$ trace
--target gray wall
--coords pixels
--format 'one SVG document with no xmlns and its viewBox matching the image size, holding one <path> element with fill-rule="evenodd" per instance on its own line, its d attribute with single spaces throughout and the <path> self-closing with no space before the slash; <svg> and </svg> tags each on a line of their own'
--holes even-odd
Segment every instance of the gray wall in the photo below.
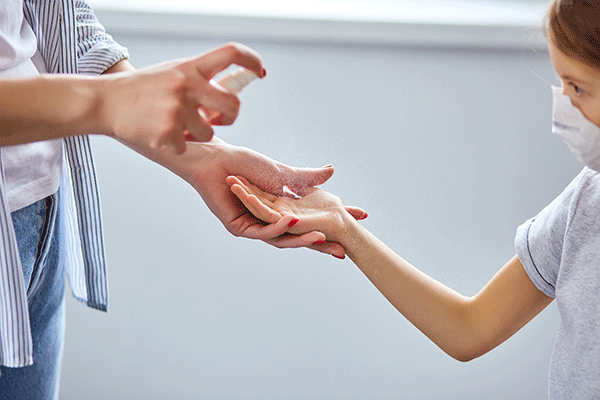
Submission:
<svg viewBox="0 0 600 400">
<path fill-rule="evenodd" d="M 107 138 L 93 138 L 102 198 L 111 300 L 109 314 L 95 312 L 68 298 L 67 336 L 62 381 L 62 399 L 545 399 L 549 361 L 559 318 L 554 303 L 499 348 L 467 364 L 449 358 L 399 314 L 348 259 L 343 261 L 305 249 L 279 250 L 262 243 L 230 236 L 189 186 L 165 170 Z M 551 83 L 557 82 L 545 51 L 424 48 L 244 41 L 262 54 L 268 73 L 266 80 L 255 82 L 240 95 L 244 105 L 234 126 L 216 128 L 216 134 L 230 143 L 247 146 L 293 166 L 320 166 L 332 162 L 337 172 L 324 188 L 340 196 L 347 204 L 362 206 L 370 214 L 364 225 L 394 250 L 427 273 L 465 295 L 474 295 L 514 253 L 513 239 L 516 227 L 551 201 L 581 168 L 560 141 L 550 133 Z M 115 35 L 130 50 L 135 67 L 202 52 L 224 41 L 195 38 L 141 37 L 134 34 Z"/>
</svg>

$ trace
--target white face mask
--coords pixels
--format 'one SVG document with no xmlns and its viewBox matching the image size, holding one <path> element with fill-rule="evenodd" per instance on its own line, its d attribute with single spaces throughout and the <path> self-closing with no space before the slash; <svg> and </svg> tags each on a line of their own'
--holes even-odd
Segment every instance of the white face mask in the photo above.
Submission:
<svg viewBox="0 0 600 400">
<path fill-rule="evenodd" d="M 553 98 L 552 132 L 560 136 L 578 160 L 596 171 L 600 171 L 600 127 L 588 120 L 578 108 L 573 105 L 569 97 L 562 94 L 562 88 L 552 87 Z"/>
</svg>

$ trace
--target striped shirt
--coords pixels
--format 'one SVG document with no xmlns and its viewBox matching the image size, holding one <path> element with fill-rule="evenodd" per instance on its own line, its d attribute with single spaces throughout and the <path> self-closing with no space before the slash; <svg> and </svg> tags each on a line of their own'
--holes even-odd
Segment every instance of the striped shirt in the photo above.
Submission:
<svg viewBox="0 0 600 400">
<path fill-rule="evenodd" d="M 78 299 L 91 307 L 106 311 L 108 303 L 104 253 L 101 227 L 99 197 L 88 136 L 73 136 L 63 139 L 65 154 L 61 182 L 59 190 L 64 221 L 60 228 L 64 241 L 59 258 L 65 264 L 73 294 Z M 81 0 L 24 0 L 24 15 L 35 33 L 39 50 L 49 73 L 88 74 L 100 74 L 120 60 L 128 57 L 127 50 L 118 44 L 107 34 L 89 6 Z M 21 367 L 33 364 L 33 349 L 29 321 L 26 289 L 2 174 L 0 174 L 0 365 L 11 367 Z"/>
</svg>

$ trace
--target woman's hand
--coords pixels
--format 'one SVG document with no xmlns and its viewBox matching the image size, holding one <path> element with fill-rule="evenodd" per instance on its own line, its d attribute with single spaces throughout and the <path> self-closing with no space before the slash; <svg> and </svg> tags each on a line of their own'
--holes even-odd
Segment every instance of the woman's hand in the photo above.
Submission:
<svg viewBox="0 0 600 400">
<path fill-rule="evenodd" d="M 236 236 L 262 240 L 278 248 L 295 247 L 307 247 L 342 258 L 345 256 L 345 250 L 340 244 L 326 241 L 325 234 L 318 231 L 312 231 L 299 235 L 288 234 L 287 232 L 297 219 L 291 215 L 280 219 L 275 223 L 267 224 L 253 215 L 231 191 L 226 179 L 230 175 L 236 176 L 244 175 L 267 193 L 282 195 L 284 186 L 297 193 L 305 194 L 311 191 L 312 187 L 323 183 L 331 177 L 334 171 L 332 165 L 319 168 L 298 168 L 285 165 L 248 148 L 230 145 L 214 136 L 209 142 L 188 142 L 185 153 L 178 155 L 164 149 L 151 149 L 134 146 L 133 149 L 170 170 L 194 187 L 211 211 L 222 223 L 229 232 Z"/>
<path fill-rule="evenodd" d="M 186 141 L 209 141 L 213 135 L 212 124 L 227 125 L 233 123 L 239 112 L 240 102 L 237 96 L 223 88 L 210 84 L 211 78 L 232 64 L 240 65 L 254 72 L 260 77 L 264 77 L 264 69 L 259 55 L 248 47 L 235 43 L 229 43 L 199 56 L 189 59 L 172 61 L 136 71 L 104 75 L 98 86 L 101 94 L 99 104 L 100 128 L 99 132 L 115 138 L 130 147 L 144 147 L 152 149 L 167 148 L 177 154 L 183 153 L 186 148 Z M 218 120 L 211 120 L 211 115 L 219 115 Z"/>
</svg>

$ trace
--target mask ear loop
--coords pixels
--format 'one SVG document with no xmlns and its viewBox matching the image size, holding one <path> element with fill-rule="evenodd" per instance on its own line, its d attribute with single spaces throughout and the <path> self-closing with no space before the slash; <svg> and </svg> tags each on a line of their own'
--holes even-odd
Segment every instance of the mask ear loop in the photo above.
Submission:
<svg viewBox="0 0 600 400">
<path fill-rule="evenodd" d="M 526 64 L 523 58 L 523 54 L 521 54 L 521 63 L 524 68 L 530 72 L 536 77 L 549 86 L 552 86 L 552 84 L 550 83 L 543 77 L 538 73 L 534 71 L 531 67 Z M 536 50 L 533 52 L 537 54 L 539 52 Z M 554 74 L 557 76 L 558 76 L 556 73 Z"/>
</svg>

